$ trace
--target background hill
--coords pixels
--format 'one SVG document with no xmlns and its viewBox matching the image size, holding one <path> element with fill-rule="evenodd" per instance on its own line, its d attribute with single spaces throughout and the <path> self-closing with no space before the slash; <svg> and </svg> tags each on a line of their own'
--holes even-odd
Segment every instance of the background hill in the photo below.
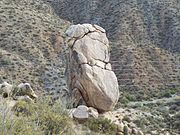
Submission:
<svg viewBox="0 0 180 135">
<path fill-rule="evenodd" d="M 41 0 L 2 0 L 0 3 L 0 80 L 5 81 L 16 84 L 22 82 L 28 82 L 32 84 L 33 88 L 39 92 L 43 90 L 50 91 L 52 92 L 53 90 L 60 91 L 64 88 L 65 82 L 64 75 L 65 63 L 64 61 L 65 55 L 63 55 L 63 47 L 65 47 L 63 39 L 64 32 L 67 28 L 69 24 L 67 21 L 61 19 L 56 15 L 54 13 L 51 7 Z"/>
</svg>

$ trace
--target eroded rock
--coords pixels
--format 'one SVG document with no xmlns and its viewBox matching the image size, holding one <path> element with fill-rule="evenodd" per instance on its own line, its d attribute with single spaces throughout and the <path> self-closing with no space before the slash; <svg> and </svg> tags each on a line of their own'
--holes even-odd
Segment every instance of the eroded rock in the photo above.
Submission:
<svg viewBox="0 0 180 135">
<path fill-rule="evenodd" d="M 33 99 L 35 99 L 39 96 L 37 96 L 32 88 L 29 83 L 22 83 L 17 86 L 12 85 L 6 82 L 2 82 L 4 83 L 0 84 L 0 94 L 2 94 L 3 98 L 11 97 L 12 98 L 17 100 L 21 100 L 21 99 L 25 100 L 29 100 L 29 101 Z"/>
<path fill-rule="evenodd" d="M 81 105 L 82 106 L 78 106 L 78 108 L 76 108 L 72 115 L 73 115 L 73 118 L 79 122 L 82 123 L 86 121 L 89 117 L 88 108 L 87 106 Z"/>
<path fill-rule="evenodd" d="M 18 96 L 25 96 L 26 95 L 30 97 L 30 98 L 34 98 L 33 99 L 38 97 L 35 93 L 30 84 L 28 83 L 22 83 L 18 85 L 17 88 L 18 90 L 16 94 Z"/>
<path fill-rule="evenodd" d="M 69 51 L 68 76 L 68 80 L 69 88 L 73 94 L 73 90 L 78 90 L 86 104 L 97 109 L 101 112 L 112 110 L 117 102 L 119 97 L 119 92 L 117 79 L 115 74 L 112 70 L 109 61 L 110 57 L 109 50 L 109 43 L 104 29 L 99 26 L 95 25 L 87 24 L 80 24 L 76 25 L 72 25 L 66 32 L 68 43 L 70 47 Z M 72 44 L 72 40 L 74 41 Z"/>
<path fill-rule="evenodd" d="M 3 98 L 6 98 L 10 96 L 12 92 L 13 87 L 14 86 L 6 82 L 2 82 L 4 83 L 0 84 L 0 94 L 2 94 Z"/>
<path fill-rule="evenodd" d="M 75 108 L 68 110 L 69 114 L 69 116 L 73 118 L 79 122 L 80 123 L 86 122 L 89 118 L 93 118 L 97 119 L 99 115 L 98 111 L 94 108 L 92 107 L 88 107 L 84 105 L 80 105 L 76 108 Z"/>
</svg>

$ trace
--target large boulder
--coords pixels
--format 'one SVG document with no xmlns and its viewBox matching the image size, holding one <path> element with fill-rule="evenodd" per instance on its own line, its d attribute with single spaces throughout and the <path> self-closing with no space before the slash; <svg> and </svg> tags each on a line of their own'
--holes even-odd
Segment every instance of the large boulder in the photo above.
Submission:
<svg viewBox="0 0 180 135">
<path fill-rule="evenodd" d="M 72 25 L 66 32 L 69 48 L 69 60 L 67 68 L 69 89 L 73 92 L 80 93 L 83 99 L 87 105 L 93 107 L 97 109 L 101 112 L 112 110 L 117 102 L 119 97 L 119 92 L 117 79 L 115 73 L 111 69 L 111 65 L 109 62 L 110 57 L 109 50 L 109 43 L 104 29 L 99 26 L 95 25 L 87 24 L 81 24 L 83 25 L 77 24 L 79 25 Z M 80 98 L 76 99 L 79 100 Z"/>
</svg>

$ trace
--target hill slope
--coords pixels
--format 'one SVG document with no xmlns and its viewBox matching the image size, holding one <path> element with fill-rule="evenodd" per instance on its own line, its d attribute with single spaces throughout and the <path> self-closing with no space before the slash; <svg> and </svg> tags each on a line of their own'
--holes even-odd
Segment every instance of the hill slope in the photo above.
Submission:
<svg viewBox="0 0 180 135">
<path fill-rule="evenodd" d="M 40 0 L 2 0 L 0 3 L 0 67 L 0 81 L 7 81 L 11 83 L 30 82 L 34 88 L 40 91 L 45 90 L 61 90 L 62 86 L 66 84 L 64 78 L 64 74 L 65 64 L 64 60 L 65 56 L 63 53 L 63 49 L 64 45 L 63 37 L 65 29 L 68 27 L 69 23 L 61 19 L 53 13 L 52 8 L 44 2 Z"/>
</svg>

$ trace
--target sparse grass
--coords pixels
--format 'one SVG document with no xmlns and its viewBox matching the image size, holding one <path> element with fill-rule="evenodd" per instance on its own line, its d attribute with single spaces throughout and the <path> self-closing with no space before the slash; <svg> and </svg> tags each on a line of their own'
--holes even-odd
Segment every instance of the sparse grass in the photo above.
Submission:
<svg viewBox="0 0 180 135">
<path fill-rule="evenodd" d="M 89 119 L 86 123 L 85 125 L 88 127 L 89 127 L 89 129 L 100 134 L 109 135 L 115 135 L 117 131 L 117 126 L 115 124 L 111 123 L 111 121 L 107 119 L 101 118 L 96 119 L 92 118 L 93 119 Z"/>
<path fill-rule="evenodd" d="M 73 128 L 73 120 L 69 117 L 67 113 L 61 106 L 60 102 L 57 102 L 52 105 L 50 100 L 46 100 L 49 98 L 42 98 L 37 101 L 37 103 L 29 103 L 22 101 L 18 101 L 17 103 L 12 110 L 13 110 L 14 114 L 12 114 L 12 111 L 3 111 L 1 117 L 0 115 L 0 120 L 4 122 L 0 128 L 1 134 L 4 135 L 8 134 L 17 135 L 24 135 L 22 134 L 31 135 L 33 134 L 38 135 L 59 135 L 63 134 L 70 135 L 74 135 L 76 134 Z"/>
<path fill-rule="evenodd" d="M 7 58 L 5 59 L 1 59 L 0 61 L 0 65 L 6 66 L 11 64 L 11 60 Z"/>
</svg>

